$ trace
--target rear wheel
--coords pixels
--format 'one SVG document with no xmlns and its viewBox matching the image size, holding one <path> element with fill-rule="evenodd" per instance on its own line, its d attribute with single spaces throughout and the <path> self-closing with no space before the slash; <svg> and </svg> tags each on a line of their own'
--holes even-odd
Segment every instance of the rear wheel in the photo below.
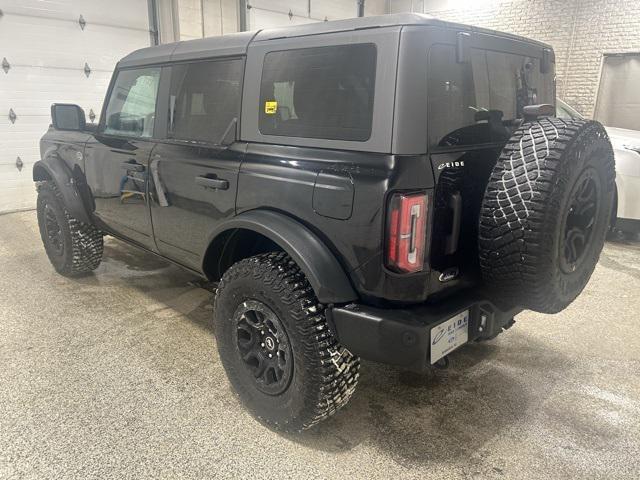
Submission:
<svg viewBox="0 0 640 480">
<path fill-rule="evenodd" d="M 545 118 L 523 124 L 506 145 L 491 175 L 482 204 L 479 233 L 479 251 L 484 280 L 501 298 L 539 312 L 556 313 L 570 304 L 585 287 L 597 263 L 608 230 L 613 201 L 615 182 L 613 151 L 604 128 L 598 122 L 566 121 L 556 118 Z"/>
<path fill-rule="evenodd" d="M 41 182 L 38 186 L 37 213 L 39 227 L 42 240 L 48 257 L 57 272 L 66 276 L 78 276 L 93 271 L 100 264 L 103 252 L 103 234 L 92 225 L 83 223 L 71 216 L 64 206 L 56 186 L 53 182 Z"/>
<path fill-rule="evenodd" d="M 339 344 L 328 326 L 323 307 L 317 300 L 305 276 L 287 254 L 279 251 L 245 259 L 235 264 L 226 271 L 220 283 L 215 301 L 214 320 L 218 350 L 229 380 L 240 398 L 255 417 L 274 428 L 285 431 L 299 431 L 310 427 L 331 415 L 347 403 L 356 386 L 359 374 L 359 359 Z"/>
</svg>

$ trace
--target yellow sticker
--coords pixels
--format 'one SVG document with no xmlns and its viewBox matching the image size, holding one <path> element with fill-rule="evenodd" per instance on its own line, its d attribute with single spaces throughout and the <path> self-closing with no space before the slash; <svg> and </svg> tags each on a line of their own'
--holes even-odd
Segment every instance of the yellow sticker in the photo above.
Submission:
<svg viewBox="0 0 640 480">
<path fill-rule="evenodd" d="M 265 114 L 272 115 L 276 113 L 278 105 L 278 101 L 266 101 L 265 104 Z"/>
</svg>

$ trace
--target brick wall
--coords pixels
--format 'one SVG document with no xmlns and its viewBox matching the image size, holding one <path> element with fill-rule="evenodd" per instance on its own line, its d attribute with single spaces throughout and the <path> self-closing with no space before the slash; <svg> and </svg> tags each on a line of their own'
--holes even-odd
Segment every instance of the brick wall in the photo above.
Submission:
<svg viewBox="0 0 640 480">
<path fill-rule="evenodd" d="M 553 46 L 556 54 L 557 90 L 559 95 L 583 114 L 592 115 L 595 104 L 603 53 L 640 52 L 640 0 L 417 0 L 391 0 L 391 12 L 410 10 L 408 4 L 413 3 L 414 11 L 423 11 L 439 18 L 475 25 L 517 34 L 547 42 Z"/>
</svg>

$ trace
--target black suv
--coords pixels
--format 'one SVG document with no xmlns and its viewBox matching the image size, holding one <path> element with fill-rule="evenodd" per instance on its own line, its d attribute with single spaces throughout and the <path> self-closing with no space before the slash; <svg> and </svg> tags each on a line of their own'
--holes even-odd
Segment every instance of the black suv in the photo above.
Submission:
<svg viewBox="0 0 640 480">
<path fill-rule="evenodd" d="M 123 58 L 115 69 L 98 125 L 86 125 L 83 111 L 73 104 L 52 105 L 53 124 L 41 141 L 41 158 L 32 171 L 38 188 L 38 222 L 47 254 L 57 271 L 69 277 L 93 271 L 100 262 L 106 233 L 170 260 L 218 285 L 213 313 L 218 350 L 233 387 L 254 415 L 272 427 L 288 431 L 304 429 L 331 415 L 348 401 L 358 381 L 359 357 L 421 370 L 446 361 L 446 355 L 466 342 L 492 338 L 513 323 L 513 317 L 524 308 L 551 313 L 565 308 L 585 287 L 602 248 L 613 200 L 613 153 L 605 131 L 597 122 L 554 119 L 554 53 L 550 46 L 511 35 L 436 20 L 424 15 L 404 14 L 321 23 L 168 44 L 139 50 Z"/>
</svg>

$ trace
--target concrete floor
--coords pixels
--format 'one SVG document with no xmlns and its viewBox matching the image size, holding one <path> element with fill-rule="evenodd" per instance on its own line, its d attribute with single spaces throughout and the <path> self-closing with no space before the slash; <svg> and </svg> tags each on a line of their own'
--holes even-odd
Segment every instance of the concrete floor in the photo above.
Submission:
<svg viewBox="0 0 640 480">
<path fill-rule="evenodd" d="M 348 407 L 318 428 L 299 436 L 282 436 L 267 430 L 246 414 L 230 390 L 218 357 L 210 325 L 211 293 L 188 284 L 195 277 L 109 238 L 102 265 L 92 276 L 71 281 L 54 273 L 41 246 L 34 211 L 0 216 L 0 478 L 197 478 L 220 477 L 251 478 L 640 478 L 640 244 L 608 244 L 588 288 L 570 308 L 557 316 L 521 313 L 516 326 L 492 342 L 467 346 L 454 354 L 452 368 L 420 376 L 365 361 L 359 388 Z"/>
</svg>

